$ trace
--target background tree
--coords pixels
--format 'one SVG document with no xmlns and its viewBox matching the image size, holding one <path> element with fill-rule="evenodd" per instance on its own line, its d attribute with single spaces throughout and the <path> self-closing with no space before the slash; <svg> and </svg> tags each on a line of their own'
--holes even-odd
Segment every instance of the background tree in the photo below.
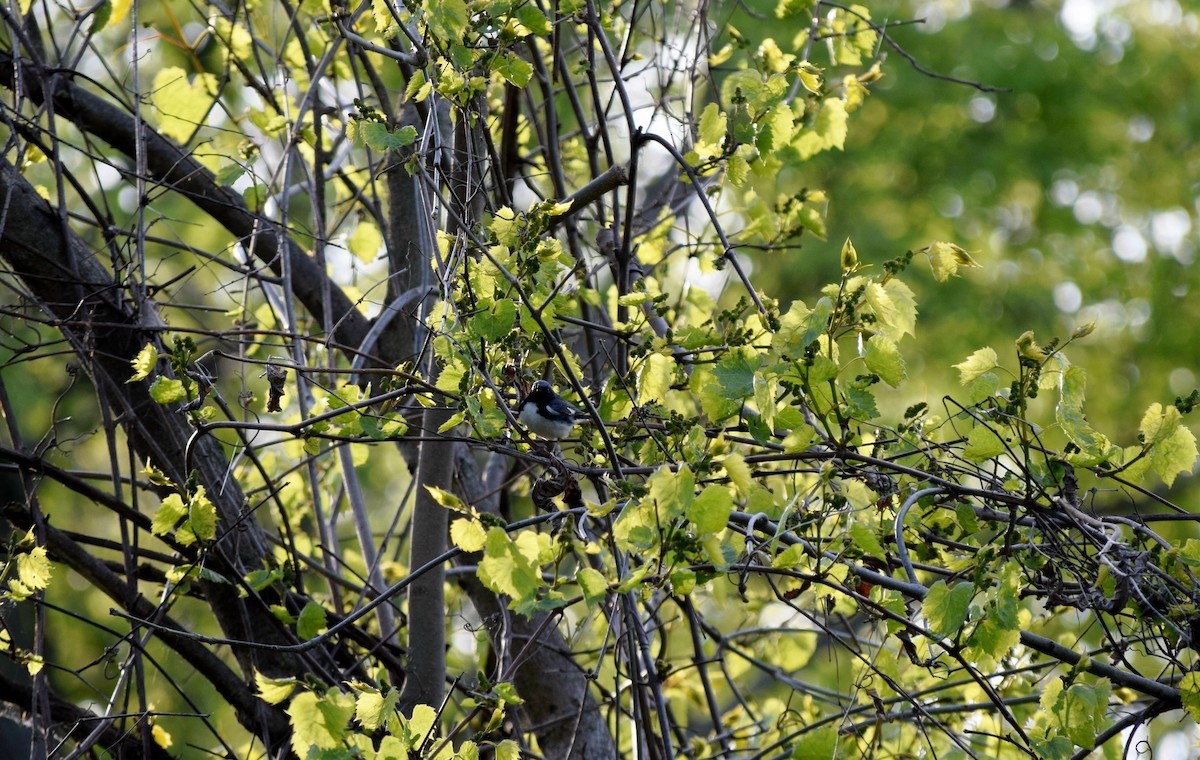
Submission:
<svg viewBox="0 0 1200 760">
<path fill-rule="evenodd" d="M 948 230 L 895 249 L 862 220 L 869 247 L 839 242 L 825 257 L 829 286 L 803 281 L 794 301 L 762 288 L 777 261 L 803 271 L 795 246 L 826 235 L 831 165 L 871 169 L 841 154 L 910 26 L 887 9 L 790 2 L 765 8 L 649 3 L 444 3 L 98 6 L 83 11 L 37 2 L 6 11 L 1 85 L 7 89 L 0 234 L 8 315 L 0 400 L 8 430 L 0 456 L 9 466 L 6 650 L 14 665 L 0 679 L 0 700 L 24 710 L 32 754 L 144 756 L 499 757 L 821 757 L 907 753 L 1066 757 L 1099 747 L 1114 755 L 1168 711 L 1199 710 L 1193 669 L 1200 542 L 1157 529 L 1192 516 L 1149 488 L 1192 470 L 1197 447 L 1183 420 L 1197 396 L 1144 404 L 1115 444 L 1084 416 L 1085 373 L 1067 358 L 1099 325 L 1070 324 L 1057 339 L 1034 320 L 935 360 L 914 351 L 918 301 L 959 298 L 977 263 Z M 513 414 L 531 381 L 549 378 L 589 419 L 570 443 L 530 439 Z M 953 396 L 902 395 L 913 362 Z M 992 80 L 953 73 L 977 99 Z M 921 299 L 908 283 L 940 283 Z"/>
</svg>

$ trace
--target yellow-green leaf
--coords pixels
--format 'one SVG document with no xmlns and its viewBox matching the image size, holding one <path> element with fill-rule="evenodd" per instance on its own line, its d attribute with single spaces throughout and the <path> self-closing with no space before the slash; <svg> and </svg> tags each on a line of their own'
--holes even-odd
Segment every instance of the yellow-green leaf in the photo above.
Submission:
<svg viewBox="0 0 1200 760">
<path fill-rule="evenodd" d="M 960 371 L 960 384 L 966 385 L 972 382 L 985 373 L 997 367 L 999 363 L 995 350 L 990 347 L 984 347 L 973 352 L 965 361 L 952 366 Z"/>
<path fill-rule="evenodd" d="M 1195 436 L 1186 426 L 1178 425 L 1170 435 L 1156 443 L 1150 453 L 1151 467 L 1167 486 L 1171 486 L 1178 475 L 1191 472 L 1197 459 L 1197 446 Z"/>
<path fill-rule="evenodd" d="M 1180 680 L 1178 684 L 1183 707 L 1194 721 L 1200 721 L 1200 672 L 1193 671 L 1185 674 Z"/>
<path fill-rule="evenodd" d="M 35 546 L 29 552 L 19 554 L 15 556 L 17 574 L 15 578 L 10 579 L 7 596 L 14 601 L 22 601 L 42 590 L 48 588 L 52 573 L 52 567 L 44 546 Z"/>
<path fill-rule="evenodd" d="M 716 484 L 710 484 L 693 501 L 687 512 L 688 519 L 692 521 L 700 532 L 705 533 L 717 532 L 724 529 L 732 511 L 733 501 L 732 495 L 727 487 Z"/>
<path fill-rule="evenodd" d="M 1120 451 L 1106 437 L 1093 429 L 1086 419 L 1083 409 L 1086 381 L 1086 374 L 1082 368 L 1072 367 L 1063 372 L 1059 403 L 1056 407 L 1056 419 L 1069 439 L 1096 463 L 1107 459 Z"/>
<path fill-rule="evenodd" d="M 473 519 L 459 518 L 452 522 L 450 528 L 450 536 L 454 545 L 466 552 L 477 552 L 484 547 L 486 540 L 486 532 L 481 524 Z"/>
<path fill-rule="evenodd" d="M 655 353 L 648 356 L 642 366 L 638 381 L 638 404 L 663 401 L 675 378 L 675 360 L 662 354 Z"/>
<path fill-rule="evenodd" d="M 291 742 L 293 751 L 300 757 L 308 757 L 315 753 L 310 750 L 335 749 L 340 748 L 355 710 L 355 700 L 351 695 L 343 694 L 336 690 L 332 690 L 322 697 L 310 692 L 303 692 L 294 698 L 286 711 L 293 731 Z"/>
<path fill-rule="evenodd" d="M 134 358 L 131 362 L 134 372 L 127 382 L 134 382 L 147 378 L 154 369 L 158 359 L 158 352 L 156 347 L 152 343 L 148 343 Z"/>
<path fill-rule="evenodd" d="M 974 462 L 981 462 L 1002 454 L 1006 452 L 1006 442 L 997 432 L 987 425 L 979 424 L 968 433 L 966 445 L 963 450 L 963 456 L 968 460 Z"/>
<path fill-rule="evenodd" d="M 149 390 L 150 397 L 159 404 L 166 404 L 187 400 L 187 392 L 181 380 L 160 376 L 155 379 Z"/>
<path fill-rule="evenodd" d="M 188 513 L 188 508 L 178 493 L 172 493 L 163 499 L 152 520 L 151 528 L 153 535 L 168 535 L 175 527 Z"/>
<path fill-rule="evenodd" d="M 217 514 L 215 506 L 206 496 L 206 492 L 204 486 L 199 486 L 193 496 L 189 499 L 188 510 L 188 524 L 195 537 L 205 541 L 210 541 L 214 539 L 216 534 Z"/>
<path fill-rule="evenodd" d="M 1144 414 L 1139 427 L 1139 432 L 1145 445 L 1150 446 L 1172 435 L 1182 421 L 1182 416 L 1178 409 L 1172 405 L 1164 408 L 1160 403 L 1156 402 L 1150 405 Z"/>
<path fill-rule="evenodd" d="M 867 286 L 864 296 L 876 318 L 874 327 L 877 332 L 897 342 L 906 334 L 914 334 L 917 312 L 915 296 L 909 287 L 897 279 L 892 279 L 883 284 L 872 282 Z"/>
<path fill-rule="evenodd" d="M 727 129 L 727 115 L 714 103 L 709 103 L 703 112 L 700 120 L 697 139 L 694 149 L 697 155 L 703 159 L 715 157 L 721 154 Z"/>
<path fill-rule="evenodd" d="M 369 731 L 374 731 L 381 727 L 386 727 L 389 722 L 396 714 L 396 708 L 400 693 L 394 689 L 389 690 L 387 694 L 382 693 L 379 689 L 369 688 L 357 695 L 355 707 L 355 717 L 362 726 Z"/>
<path fill-rule="evenodd" d="M 168 137 L 184 145 L 203 123 L 214 102 L 218 91 L 216 77 L 211 74 L 197 74 L 190 82 L 186 71 L 178 67 L 165 67 L 158 72 L 153 81 L 151 102 L 159 114 L 159 131 Z"/>
<path fill-rule="evenodd" d="M 956 244 L 938 241 L 921 250 L 928 255 L 935 279 L 939 282 L 944 282 L 950 277 L 955 275 L 960 267 L 979 267 L 978 263 L 962 248 Z"/>
<path fill-rule="evenodd" d="M 907 378 L 905 362 L 893 340 L 883 335 L 875 335 L 868 340 L 865 348 L 864 359 L 868 368 L 890 386 L 896 387 Z"/>
<path fill-rule="evenodd" d="M 359 221 L 348 241 L 348 248 L 358 259 L 364 262 L 370 262 L 374 260 L 383 246 L 383 238 L 378 227 L 372 220 L 364 218 Z"/>
<path fill-rule="evenodd" d="M 967 619 L 970 603 L 974 595 L 973 585 L 968 582 L 960 582 L 951 589 L 944 581 L 939 580 L 930 587 L 923 602 L 922 609 L 930 630 L 938 637 L 951 637 L 959 632 Z"/>
<path fill-rule="evenodd" d="M 485 555 L 479 566 L 479 578 L 487 587 L 496 592 L 508 595 L 512 600 L 509 605 L 515 607 L 532 600 L 537 591 L 540 581 L 540 568 L 536 561 L 528 556 L 510 539 L 503 529 L 496 527 L 490 527 L 487 532 L 484 550 Z"/>
<path fill-rule="evenodd" d="M 259 672 L 255 672 L 255 679 L 256 688 L 262 700 L 272 705 L 280 704 L 289 698 L 299 684 L 298 678 L 270 678 Z"/>
<path fill-rule="evenodd" d="M 31 653 L 23 656 L 22 661 L 29 675 L 35 676 L 43 670 L 45 663 L 43 656 Z"/>
<path fill-rule="evenodd" d="M 601 600 L 606 596 L 608 589 L 608 584 L 603 574 L 593 568 L 583 567 L 576 573 L 576 580 L 584 596 L 585 602 L 590 606 Z"/>
<path fill-rule="evenodd" d="M 457 42 L 461 39 L 469 20 L 468 11 L 464 0 L 439 0 L 439 2 L 431 3 L 424 6 L 428 16 L 428 25 L 430 30 L 444 42 Z"/>
<path fill-rule="evenodd" d="M 731 481 L 743 495 L 748 494 L 753 486 L 751 471 L 741 454 L 734 453 L 725 457 L 722 463 Z"/>
<path fill-rule="evenodd" d="M 302 610 L 297 620 L 296 629 L 298 637 L 306 640 L 319 635 L 326 627 L 326 612 L 320 604 L 314 601 L 309 601 Z"/>
<path fill-rule="evenodd" d="M 823 151 L 833 148 L 842 149 L 848 132 L 848 113 L 844 102 L 840 98 L 830 97 L 822 101 L 811 127 L 800 132 L 791 144 L 803 161 Z"/>
<path fill-rule="evenodd" d="M 821 88 L 821 73 L 819 68 L 807 61 L 803 61 L 797 66 L 798 77 L 802 85 L 811 93 L 818 94 Z"/>
<path fill-rule="evenodd" d="M 883 561 L 887 561 L 887 554 L 879 541 L 875 531 L 868 525 L 861 522 L 855 522 L 850 528 L 848 533 L 855 547 L 866 554 Z"/>
</svg>

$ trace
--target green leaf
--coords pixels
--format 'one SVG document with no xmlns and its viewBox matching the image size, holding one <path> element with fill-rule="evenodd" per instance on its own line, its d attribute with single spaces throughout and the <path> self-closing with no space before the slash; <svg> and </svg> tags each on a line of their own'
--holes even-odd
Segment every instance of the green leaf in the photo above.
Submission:
<svg viewBox="0 0 1200 760">
<path fill-rule="evenodd" d="M 533 35 L 546 36 L 551 35 L 552 29 L 550 21 L 533 3 L 525 3 L 516 9 L 516 15 L 521 24 L 530 30 Z"/>
<path fill-rule="evenodd" d="M 355 716 L 359 723 L 368 731 L 374 731 L 382 726 L 386 728 L 388 724 L 396 715 L 396 711 L 400 693 L 395 689 L 391 689 L 385 694 L 378 689 L 370 688 L 357 695 L 355 706 Z"/>
<path fill-rule="evenodd" d="M 874 531 L 871 527 L 860 522 L 855 522 L 849 529 L 848 534 L 852 541 L 854 547 L 871 556 L 883 561 L 887 561 L 887 554 Z"/>
<path fill-rule="evenodd" d="M 866 288 L 865 298 L 876 318 L 875 328 L 877 332 L 897 342 L 906 334 L 914 334 L 917 314 L 916 302 L 913 292 L 898 279 L 892 279 L 881 285 L 872 281 Z"/>
<path fill-rule="evenodd" d="M 188 510 L 180 495 L 176 493 L 172 493 L 163 499 L 152 520 L 151 530 L 154 535 L 168 535 L 183 518 L 187 516 Z"/>
<path fill-rule="evenodd" d="M 460 41 L 469 21 L 468 10 L 464 0 L 440 0 L 435 3 L 430 3 L 424 6 L 427 13 L 429 30 L 444 42 L 456 42 Z"/>
<path fill-rule="evenodd" d="M 695 153 L 702 159 L 712 158 L 721 155 L 723 148 L 723 143 L 727 133 L 728 123 L 726 114 L 722 112 L 716 103 L 709 103 L 705 108 L 701 116 L 696 143 L 694 147 Z"/>
<path fill-rule="evenodd" d="M 192 537 L 205 541 L 211 541 L 216 537 L 217 515 L 215 505 L 206 496 L 205 488 L 200 485 L 189 499 L 188 506 L 188 518 L 186 526 Z M 184 541 L 183 528 L 180 528 L 179 540 Z M 190 544 L 190 540 L 184 543 Z"/>
<path fill-rule="evenodd" d="M 110 0 L 104 0 L 96 9 L 92 16 L 91 23 L 89 27 L 89 31 L 94 34 L 104 29 L 108 24 L 111 18 L 113 7 Z M 32 0 L 20 0 L 18 6 L 22 15 L 26 14 L 32 5 Z"/>
<path fill-rule="evenodd" d="M 979 267 L 978 263 L 963 249 L 956 244 L 945 242 L 935 242 L 923 250 L 928 255 L 935 279 L 939 282 L 944 282 L 950 277 L 956 274 L 959 267 Z"/>
<path fill-rule="evenodd" d="M 762 363 L 761 357 L 744 352 L 736 352 L 726 356 L 719 361 L 714 368 L 713 373 L 720 385 L 723 393 L 730 399 L 744 399 L 752 395 L 754 388 L 754 379 Z"/>
<path fill-rule="evenodd" d="M 670 581 L 672 590 L 676 595 L 685 596 L 691 593 L 695 588 L 697 584 L 697 575 L 695 571 L 689 570 L 676 570 L 670 574 Z"/>
<path fill-rule="evenodd" d="M 967 644 L 982 654 L 997 660 L 1007 656 L 1010 651 L 1020 643 L 1020 631 L 1015 628 L 1006 627 L 990 617 L 984 617 L 968 638 Z"/>
<path fill-rule="evenodd" d="M 696 525 L 697 530 L 703 533 L 713 533 L 724 529 L 732 512 L 733 502 L 733 496 L 727 487 L 716 484 L 710 484 L 694 499 L 687 512 L 688 519 Z"/>
<path fill-rule="evenodd" d="M 375 150 L 383 152 L 394 150 L 410 145 L 415 141 L 417 134 L 416 129 L 411 126 L 403 126 L 392 132 L 385 123 L 374 121 L 360 123 L 359 132 L 367 146 Z"/>
<path fill-rule="evenodd" d="M 894 341 L 883 335 L 875 335 L 868 340 L 866 345 L 864 359 L 868 368 L 890 386 L 896 387 L 907 378 L 905 363 Z"/>
<path fill-rule="evenodd" d="M 47 549 L 43 546 L 35 546 L 29 552 L 17 554 L 15 558 L 16 568 L 16 578 L 9 578 L 9 587 L 6 596 L 13 601 L 22 601 L 49 587 L 52 573 L 52 567 L 47 555 Z"/>
<path fill-rule="evenodd" d="M 259 672 L 255 672 L 255 682 L 258 693 L 264 702 L 273 705 L 280 704 L 289 698 L 299 684 L 299 680 L 295 678 L 270 678 Z"/>
<path fill-rule="evenodd" d="M 808 309 L 802 301 L 794 301 L 788 311 L 780 320 L 780 326 L 772 339 L 772 348 L 777 351 L 786 351 L 798 356 L 810 344 L 824 334 L 828 327 L 830 317 L 833 311 L 833 301 L 829 298 L 823 296 L 812 310 Z"/>
<path fill-rule="evenodd" d="M 217 185 L 224 187 L 231 187 L 245 172 L 245 168 L 240 163 L 232 162 L 222 166 L 217 172 L 214 179 Z"/>
<path fill-rule="evenodd" d="M 845 395 L 848 403 L 845 412 L 848 416 L 860 419 L 873 419 L 879 416 L 875 395 L 867 387 L 851 383 L 845 387 Z"/>
<path fill-rule="evenodd" d="M 937 638 L 951 637 L 958 633 L 967 619 L 970 604 L 974 595 L 974 586 L 968 582 L 959 582 L 951 590 L 944 581 L 939 580 L 930 587 L 923 602 L 922 609 L 930 630 Z"/>
<path fill-rule="evenodd" d="M 1086 383 L 1086 374 L 1082 368 L 1072 367 L 1062 374 L 1059 403 L 1056 408 L 1056 419 L 1070 441 L 1095 460 L 1104 461 L 1119 452 L 1119 448 L 1112 445 L 1107 438 L 1093 429 L 1087 421 L 1083 411 Z"/>
<path fill-rule="evenodd" d="M 1178 683 L 1182 703 L 1189 716 L 1195 721 L 1200 721 L 1200 673 L 1192 671 L 1185 674 Z"/>
<path fill-rule="evenodd" d="M 1151 467 L 1168 487 L 1172 486 L 1178 474 L 1191 473 L 1197 459 L 1197 446 L 1194 434 L 1186 427 L 1179 425 L 1165 438 L 1155 443 L 1150 453 Z"/>
<path fill-rule="evenodd" d="M 659 353 L 653 353 L 647 357 L 640 370 L 637 387 L 639 404 L 663 401 L 675 378 L 675 362 L 673 358 Z"/>
<path fill-rule="evenodd" d="M 1055 712 L 1060 716 L 1061 724 L 1067 735 L 1075 745 L 1088 749 L 1094 748 L 1097 730 L 1102 726 L 1110 690 L 1107 681 L 1102 681 L 1095 688 L 1081 683 L 1073 683 L 1066 691 L 1061 694 L 1055 706 Z"/>
<path fill-rule="evenodd" d="M 746 495 L 750 493 L 754 486 L 751 469 L 746 463 L 744 457 L 736 452 L 726 456 L 721 463 L 730 479 L 741 494 Z"/>
<path fill-rule="evenodd" d="M 475 315 L 471 320 L 470 328 L 473 335 L 494 342 L 500 340 L 513 330 L 517 314 L 517 306 L 511 299 L 500 299 L 491 304 L 489 308 Z"/>
<path fill-rule="evenodd" d="M 359 220 L 354 231 L 350 236 L 347 242 L 348 249 L 361 261 L 368 263 L 374 261 L 383 247 L 384 241 L 378 226 L 370 219 L 365 218 Z"/>
<path fill-rule="evenodd" d="M 759 122 L 759 130 L 755 145 L 760 152 L 766 154 L 784 147 L 789 143 L 794 133 L 794 116 L 787 103 L 782 102 L 770 107 Z"/>
<path fill-rule="evenodd" d="M 521 756 L 519 745 L 513 740 L 509 739 L 499 742 L 495 747 L 495 760 L 520 760 Z"/>
<path fill-rule="evenodd" d="M 282 571 L 277 569 L 259 569 L 246 574 L 242 579 L 252 591 L 259 592 L 267 588 L 277 581 L 282 579 L 284 575 Z"/>
<path fill-rule="evenodd" d="M 216 77 L 211 74 L 199 74 L 189 81 L 187 72 L 181 68 L 172 66 L 161 69 L 153 78 L 151 102 L 159 114 L 159 132 L 179 143 L 185 144 L 203 123 L 215 100 L 218 90 Z"/>
<path fill-rule="evenodd" d="M 510 608 L 534 602 L 540 582 L 540 571 L 536 550 L 529 552 L 528 539 L 521 546 L 510 539 L 504 530 L 498 527 L 490 527 L 487 532 L 484 550 L 485 555 L 479 566 L 478 577 L 490 590 L 511 596 Z M 523 534 L 535 539 L 535 534 Z"/>
<path fill-rule="evenodd" d="M 453 521 L 450 526 L 450 536 L 454 545 L 465 552 L 476 552 L 482 549 L 486 542 L 486 532 L 480 523 L 471 519 L 460 518 Z"/>
<path fill-rule="evenodd" d="M 608 589 L 608 584 L 603 574 L 593 568 L 585 567 L 577 571 L 576 580 L 584 596 L 585 602 L 591 607 L 606 596 Z"/>
<path fill-rule="evenodd" d="M 187 400 L 187 392 L 181 380 L 169 378 L 164 376 L 160 376 L 155 379 L 149 390 L 150 397 L 158 403 L 165 404 Z"/>
<path fill-rule="evenodd" d="M 629 502 L 618 517 L 614 525 L 614 535 L 620 545 L 633 549 L 645 549 L 658 543 L 661 534 L 680 516 L 688 512 L 693 502 L 694 494 L 694 475 L 686 465 L 681 467 L 678 473 L 672 472 L 669 466 L 663 464 L 647 481 L 648 492 L 644 498 Z"/>
<path fill-rule="evenodd" d="M 395 414 L 384 417 L 369 415 L 364 415 L 359 422 L 362 432 L 376 440 L 392 440 L 402 437 L 407 431 L 407 422 L 400 414 Z"/>
<path fill-rule="evenodd" d="M 1006 438 L 1002 438 L 997 432 L 988 425 L 980 424 L 975 427 L 968 433 L 966 445 L 963 450 L 963 455 L 967 460 L 978 463 L 1002 454 L 1006 452 Z"/>
<path fill-rule="evenodd" d="M 802 162 L 819 153 L 832 148 L 842 149 L 848 132 L 848 113 L 844 103 L 840 98 L 828 97 L 821 102 L 815 118 L 811 127 L 801 132 L 792 142 L 792 147 Z"/>
<path fill-rule="evenodd" d="M 960 384 L 966 385 L 972 382 L 987 372 L 997 367 L 999 363 L 995 350 L 990 347 L 985 347 L 975 351 L 965 361 L 952 366 L 960 371 Z"/>
<path fill-rule="evenodd" d="M 828 725 L 818 729 L 804 732 L 797 738 L 790 756 L 791 760 L 835 760 L 838 756 L 839 735 L 836 725 Z"/>
<path fill-rule="evenodd" d="M 293 752 L 300 757 L 310 757 L 312 750 L 336 749 L 341 747 L 355 709 L 354 697 L 331 689 L 323 698 L 311 692 L 303 692 L 293 699 L 287 710 L 293 733 L 291 740 Z"/>
<path fill-rule="evenodd" d="M 494 70 L 510 83 L 518 87 L 525 87 L 531 79 L 534 71 L 533 65 L 511 52 L 506 52 L 497 58 L 494 64 Z"/>
<path fill-rule="evenodd" d="M 256 183 L 242 191 L 242 197 L 247 207 L 252 211 L 259 212 L 269 196 L 267 188 L 263 184 Z"/>
<path fill-rule="evenodd" d="M 666 465 L 659 468 L 647 481 L 648 494 L 647 499 L 652 502 L 660 525 L 666 526 L 677 517 L 686 513 L 692 505 L 694 496 L 694 475 L 686 464 L 681 466 L 674 472 Z"/>
<path fill-rule="evenodd" d="M 154 369 L 158 359 L 158 352 L 156 347 L 152 343 L 148 343 L 131 361 L 134 373 L 126 382 L 129 383 L 141 380 L 147 378 Z"/>
<path fill-rule="evenodd" d="M 810 93 L 819 94 L 821 86 L 821 72 L 819 68 L 807 61 L 804 61 L 799 64 L 797 71 L 800 82 Z"/>
<path fill-rule="evenodd" d="M 296 627 L 297 636 L 305 641 L 318 635 L 326 629 L 326 612 L 320 604 L 314 601 L 308 601 L 302 610 L 297 620 Z"/>
</svg>

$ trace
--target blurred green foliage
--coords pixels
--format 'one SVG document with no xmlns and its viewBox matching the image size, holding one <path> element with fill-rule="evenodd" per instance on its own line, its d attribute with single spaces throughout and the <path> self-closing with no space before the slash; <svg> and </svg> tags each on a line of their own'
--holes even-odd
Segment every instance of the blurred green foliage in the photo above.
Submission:
<svg viewBox="0 0 1200 760">
<path fill-rule="evenodd" d="M 1095 320 L 1097 331 L 1074 347 L 1073 356 L 1095 379 L 1088 414 L 1101 430 L 1132 430 L 1148 402 L 1190 393 L 1200 374 L 1194 272 L 1200 168 L 1200 22 L 1195 11 L 1170 0 L 1109 4 L 1072 0 L 1064 4 L 980 2 L 883 3 L 871 6 L 876 23 L 923 20 L 890 28 L 890 37 L 928 71 L 1008 91 L 989 92 L 926 75 L 884 43 L 885 75 L 851 120 L 845 151 L 817 155 L 798 173 L 780 176 L 780 187 L 798 194 L 802 188 L 823 188 L 830 198 L 827 240 L 805 239 L 801 250 L 757 255 L 754 267 L 782 286 L 775 296 L 802 298 L 837 275 L 841 243 L 852 236 L 863 263 L 876 264 L 936 240 L 950 240 L 968 249 L 984 267 L 964 273 L 949 286 L 936 286 L 928 270 L 911 279 L 922 313 L 918 337 L 903 349 L 911 364 L 905 404 L 919 396 L 934 405 L 957 381 L 945 368 L 985 344 L 1011 355 L 1013 339 L 1030 329 L 1042 340 L 1067 337 L 1076 326 Z M 751 37 L 776 24 L 773 3 L 752 4 L 762 19 L 738 10 L 728 20 Z M 823 66 L 829 59 L 816 50 L 811 59 Z"/>
</svg>

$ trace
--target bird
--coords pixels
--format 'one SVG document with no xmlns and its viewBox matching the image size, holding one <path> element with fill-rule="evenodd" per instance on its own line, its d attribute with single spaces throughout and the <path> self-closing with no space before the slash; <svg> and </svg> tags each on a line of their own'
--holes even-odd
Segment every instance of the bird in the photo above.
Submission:
<svg viewBox="0 0 1200 760">
<path fill-rule="evenodd" d="M 567 437 L 578 423 L 588 417 L 558 395 L 547 380 L 537 380 L 517 407 L 517 417 L 527 429 L 542 438 L 557 440 Z"/>
</svg>

